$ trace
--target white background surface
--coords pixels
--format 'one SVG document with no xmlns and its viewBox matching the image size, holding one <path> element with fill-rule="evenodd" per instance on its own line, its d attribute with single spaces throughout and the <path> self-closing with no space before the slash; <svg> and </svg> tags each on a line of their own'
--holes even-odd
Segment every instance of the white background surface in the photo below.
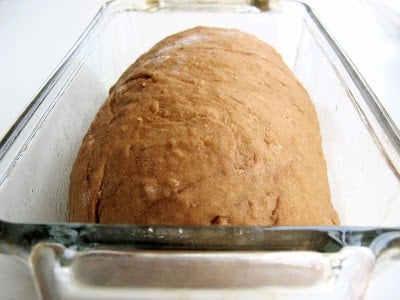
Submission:
<svg viewBox="0 0 400 300">
<path fill-rule="evenodd" d="M 46 0 L 0 0 L 0 138 L 2 138 L 38 90 L 85 28 L 104 1 L 98 0 L 79 1 L 75 0 L 60 0 L 56 1 Z M 358 68 L 398 125 L 400 121 L 400 107 L 399 103 L 400 87 L 400 2 L 394 0 L 378 1 L 354 0 L 320 1 L 314 0 L 309 2 L 323 22 Z M 14 278 L 12 269 L 19 266 L 11 264 L 7 270 L 0 270 L 0 299 L 26 299 L 27 295 L 20 294 L 25 285 Z M 35 299 L 34 294 L 30 294 L 31 298 Z"/>
</svg>

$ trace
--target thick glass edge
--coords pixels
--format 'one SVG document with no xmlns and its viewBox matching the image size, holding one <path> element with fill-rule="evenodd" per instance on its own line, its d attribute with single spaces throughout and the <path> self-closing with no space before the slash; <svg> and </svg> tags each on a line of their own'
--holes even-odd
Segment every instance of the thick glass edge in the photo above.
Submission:
<svg viewBox="0 0 400 300">
<path fill-rule="evenodd" d="M 248 7 L 243 11 L 250 11 L 247 9 L 252 8 L 258 11 L 269 11 L 281 0 L 145 0 L 131 1 L 131 3 L 126 4 L 127 1 L 123 0 L 111 0 L 106 3 L 107 8 L 112 9 L 118 8 L 114 11 L 117 12 L 127 10 L 139 10 L 149 12 L 156 12 L 162 9 L 172 9 L 183 10 L 187 9 L 193 11 L 197 11 L 198 9 L 202 9 L 211 11 L 215 8 L 223 10 L 229 8 Z"/>
<path fill-rule="evenodd" d="M 42 242 L 59 244 L 68 247 L 73 247 L 77 250 L 96 249 L 111 249 L 125 251 L 136 249 L 169 250 L 201 250 L 208 251 L 213 250 L 224 251 L 228 250 L 241 251 L 271 251 L 308 250 L 326 253 L 335 252 L 346 246 L 359 246 L 368 247 L 377 255 L 391 247 L 400 247 L 400 227 L 391 228 L 330 226 L 176 226 L 120 225 L 88 224 L 61 223 L 57 224 L 28 224 L 12 223 L 0 221 L 0 253 L 17 256 L 28 254 L 34 246 Z"/>
</svg>

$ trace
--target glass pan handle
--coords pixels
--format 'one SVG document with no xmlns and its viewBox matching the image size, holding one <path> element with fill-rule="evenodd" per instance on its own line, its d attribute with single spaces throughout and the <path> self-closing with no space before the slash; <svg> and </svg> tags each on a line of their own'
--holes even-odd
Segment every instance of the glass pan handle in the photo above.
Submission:
<svg viewBox="0 0 400 300">
<path fill-rule="evenodd" d="M 365 290 L 375 258 L 372 252 L 366 247 L 344 247 L 339 252 L 326 254 L 310 251 L 204 251 L 138 250 L 125 251 L 111 250 L 97 250 L 75 251 L 64 247 L 58 244 L 40 243 L 33 248 L 30 259 L 34 274 L 43 299 L 217 299 L 241 299 L 245 298 L 262 299 L 269 297 L 292 299 L 359 299 Z"/>
</svg>

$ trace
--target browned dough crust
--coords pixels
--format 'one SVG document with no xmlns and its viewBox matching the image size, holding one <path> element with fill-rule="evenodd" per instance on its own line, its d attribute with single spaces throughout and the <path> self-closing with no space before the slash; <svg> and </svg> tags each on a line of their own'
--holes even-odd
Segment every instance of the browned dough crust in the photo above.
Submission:
<svg viewBox="0 0 400 300">
<path fill-rule="evenodd" d="M 273 48 L 250 35 L 236 30 L 198 27 L 168 37 L 156 45 L 127 69 L 110 91 L 110 95 L 100 110 L 84 139 L 70 177 L 69 206 L 69 221 L 79 222 L 146 224 L 226 224 L 249 225 L 330 225 L 340 223 L 331 203 L 325 160 L 322 152 L 319 125 L 315 110 L 306 92 Z"/>
</svg>

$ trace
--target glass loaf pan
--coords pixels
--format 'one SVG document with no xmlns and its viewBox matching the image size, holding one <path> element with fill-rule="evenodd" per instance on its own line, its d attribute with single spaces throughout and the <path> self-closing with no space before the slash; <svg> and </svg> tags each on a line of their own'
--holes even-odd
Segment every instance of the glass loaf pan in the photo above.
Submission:
<svg viewBox="0 0 400 300">
<path fill-rule="evenodd" d="M 282 1 L 268 8 L 268 2 L 228 1 L 138 1 L 116 0 L 104 5 L 69 53 L 1 143 L 0 149 L 0 253 L 19 258 L 27 264 L 43 299 L 154 299 L 264 298 L 270 296 L 286 298 L 359 298 L 373 282 L 373 267 L 383 270 L 395 264 L 399 249 L 400 197 L 400 141 L 397 129 L 358 72 L 307 6 L 297 1 Z M 136 58 L 165 36 L 198 25 L 237 28 L 255 35 L 275 47 L 310 94 L 319 117 L 333 203 L 340 217 L 343 226 L 332 227 L 146 226 L 66 224 L 69 174 L 83 136 L 108 93 L 108 89 Z"/>
</svg>

